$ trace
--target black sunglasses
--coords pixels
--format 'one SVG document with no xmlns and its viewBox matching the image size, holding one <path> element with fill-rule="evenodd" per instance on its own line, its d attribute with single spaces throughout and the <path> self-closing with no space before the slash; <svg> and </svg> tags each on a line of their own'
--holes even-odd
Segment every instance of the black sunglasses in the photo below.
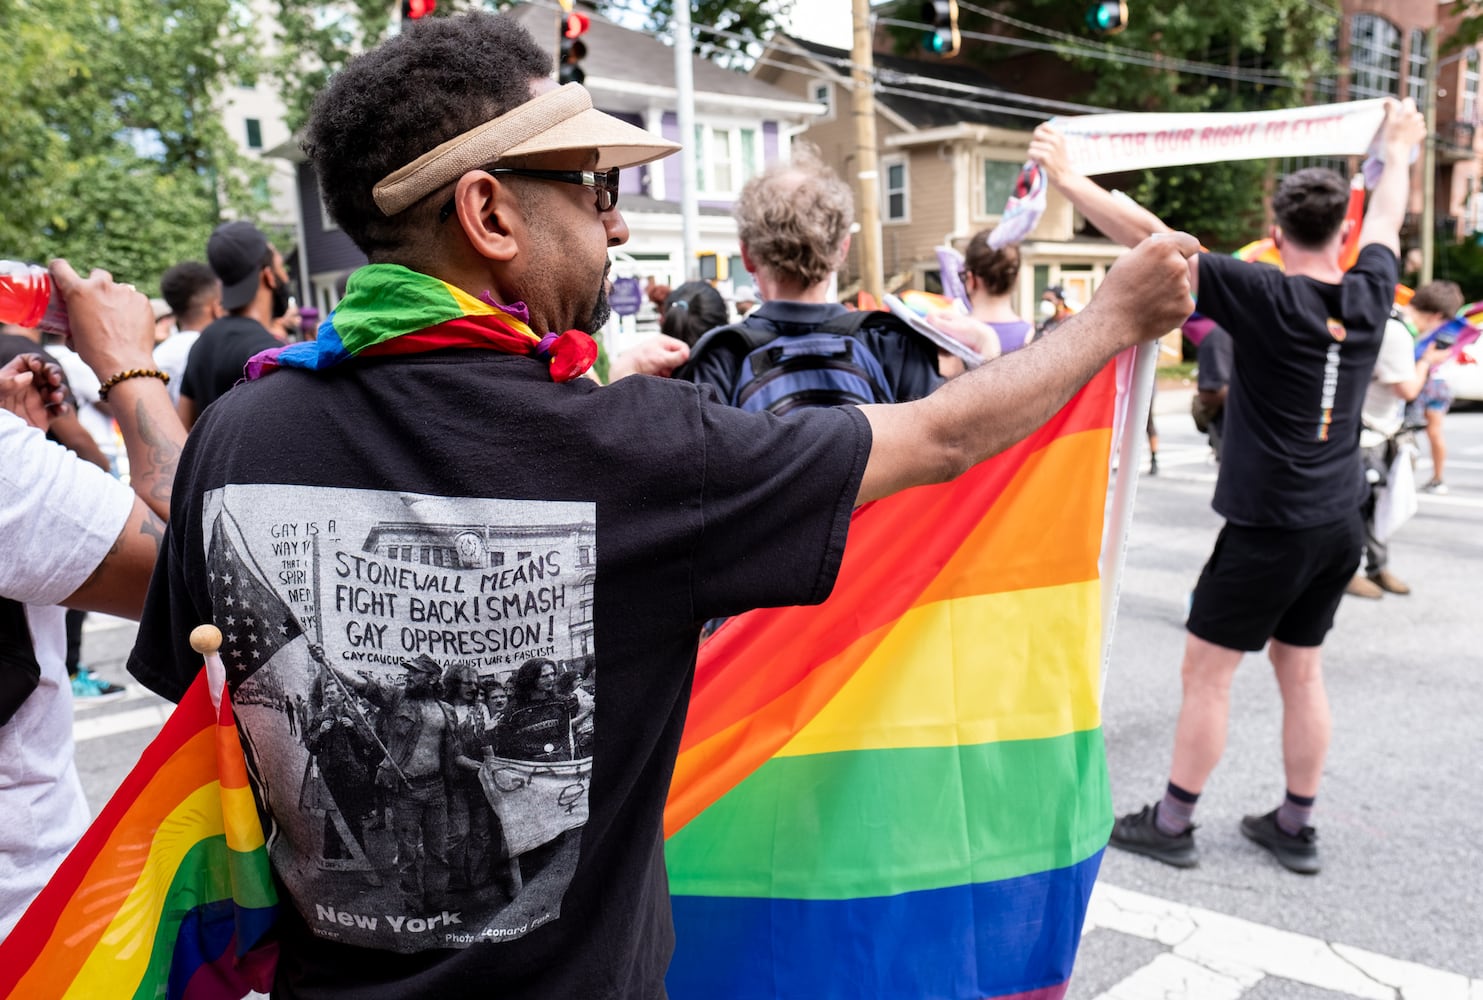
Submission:
<svg viewBox="0 0 1483 1000">
<path fill-rule="evenodd" d="M 616 206 L 619 196 L 619 168 L 614 167 L 606 171 L 577 171 L 516 168 L 485 168 L 485 172 L 491 175 L 514 175 L 577 185 L 592 188 L 596 193 L 596 207 L 599 213 L 610 211 Z M 455 201 L 451 196 L 441 209 L 439 215 L 439 224 L 446 222 L 456 211 Z"/>
</svg>

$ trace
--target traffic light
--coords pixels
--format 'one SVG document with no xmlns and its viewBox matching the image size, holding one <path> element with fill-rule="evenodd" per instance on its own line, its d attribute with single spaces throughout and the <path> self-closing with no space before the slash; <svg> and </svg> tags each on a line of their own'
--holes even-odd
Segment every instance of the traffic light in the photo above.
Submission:
<svg viewBox="0 0 1483 1000">
<path fill-rule="evenodd" d="M 926 47 L 935 54 L 947 58 L 957 55 L 959 51 L 961 42 L 958 26 L 958 16 L 959 12 L 957 0 L 928 0 L 921 5 L 922 16 L 932 31 L 926 42 Z"/>
<path fill-rule="evenodd" d="M 402 0 L 401 9 L 401 18 L 404 23 L 432 15 L 436 7 L 436 0 Z"/>
<path fill-rule="evenodd" d="M 1128 17 L 1128 6 L 1125 0 L 1099 0 L 1088 9 L 1086 16 L 1086 24 L 1095 32 L 1108 35 L 1120 32 L 1127 27 Z"/>
<path fill-rule="evenodd" d="M 587 32 L 590 26 L 590 16 L 580 12 L 570 12 L 562 15 L 560 22 L 561 27 L 558 78 L 559 83 L 582 83 L 585 79 L 585 73 L 581 67 L 580 62 L 588 52 L 580 36 Z"/>
</svg>

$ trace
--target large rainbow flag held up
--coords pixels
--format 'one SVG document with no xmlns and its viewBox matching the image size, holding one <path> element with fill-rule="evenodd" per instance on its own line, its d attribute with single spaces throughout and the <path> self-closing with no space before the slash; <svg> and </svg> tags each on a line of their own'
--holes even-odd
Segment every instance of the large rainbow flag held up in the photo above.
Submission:
<svg viewBox="0 0 1483 1000">
<path fill-rule="evenodd" d="M 254 989 L 269 989 L 277 948 L 259 945 L 276 916 L 277 896 L 228 693 L 222 688 L 220 710 L 213 706 L 204 668 L 152 743 L 77 846 L 0 947 L 0 996 L 28 1000 L 96 997 L 177 1000 L 236 1000 Z"/>
<path fill-rule="evenodd" d="M 667 986 L 675 1000 L 726 998 L 1060 998 L 1066 990 L 1088 901 L 1113 821 L 1099 709 L 1101 592 L 1098 574 L 1116 388 L 1111 365 L 1039 432 L 953 483 L 909 491 L 857 511 L 835 591 L 824 606 L 757 611 L 727 623 L 702 649 L 688 721 L 666 813 L 667 856 L 678 939 Z"/>
</svg>

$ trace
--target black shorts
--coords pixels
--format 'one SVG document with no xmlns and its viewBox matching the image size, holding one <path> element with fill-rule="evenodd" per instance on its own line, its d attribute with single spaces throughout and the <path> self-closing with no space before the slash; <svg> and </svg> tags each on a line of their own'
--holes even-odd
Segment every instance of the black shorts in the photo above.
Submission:
<svg viewBox="0 0 1483 1000">
<path fill-rule="evenodd" d="M 1246 651 L 1259 651 L 1271 637 L 1297 647 L 1319 647 L 1330 629 L 1345 588 L 1359 566 L 1364 540 L 1364 523 L 1358 510 L 1351 516 L 1319 526 L 1294 530 L 1246 527 L 1227 523 L 1220 533 L 1195 589 L 1187 627 L 1191 634 L 1222 647 Z"/>
</svg>

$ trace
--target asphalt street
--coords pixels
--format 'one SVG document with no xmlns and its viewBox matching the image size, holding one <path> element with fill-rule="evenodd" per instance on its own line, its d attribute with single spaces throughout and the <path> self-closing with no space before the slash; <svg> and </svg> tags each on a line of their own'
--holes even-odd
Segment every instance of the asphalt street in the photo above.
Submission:
<svg viewBox="0 0 1483 1000">
<path fill-rule="evenodd" d="M 1275 807 L 1282 793 L 1279 702 L 1270 669 L 1261 655 L 1249 655 L 1237 677 L 1228 752 L 1207 788 L 1196 817 L 1203 863 L 1189 871 L 1108 850 L 1068 1000 L 1325 1000 L 1354 996 L 1416 1000 L 1483 1000 L 1483 856 L 1478 793 L 1483 744 L 1483 462 L 1483 410 L 1449 416 L 1448 497 L 1422 496 L 1420 511 L 1392 543 L 1392 569 L 1415 587 L 1413 595 L 1372 601 L 1347 597 L 1325 651 L 1335 735 L 1316 815 L 1325 870 L 1311 879 L 1290 874 L 1238 834 L 1239 817 Z M 1104 722 L 1116 811 L 1126 812 L 1158 797 L 1163 787 L 1177 706 L 1186 599 L 1221 523 L 1208 506 L 1216 471 L 1188 416 L 1188 391 L 1164 390 L 1157 396 L 1161 472 L 1140 482 L 1105 695 Z M 126 698 L 76 708 L 79 768 L 93 809 L 101 806 L 161 724 L 168 706 L 127 679 L 122 664 L 134 637 L 130 623 L 93 617 L 85 634 L 84 661 L 107 678 L 130 684 Z M 1423 453 L 1419 475 L 1431 471 Z"/>
</svg>

